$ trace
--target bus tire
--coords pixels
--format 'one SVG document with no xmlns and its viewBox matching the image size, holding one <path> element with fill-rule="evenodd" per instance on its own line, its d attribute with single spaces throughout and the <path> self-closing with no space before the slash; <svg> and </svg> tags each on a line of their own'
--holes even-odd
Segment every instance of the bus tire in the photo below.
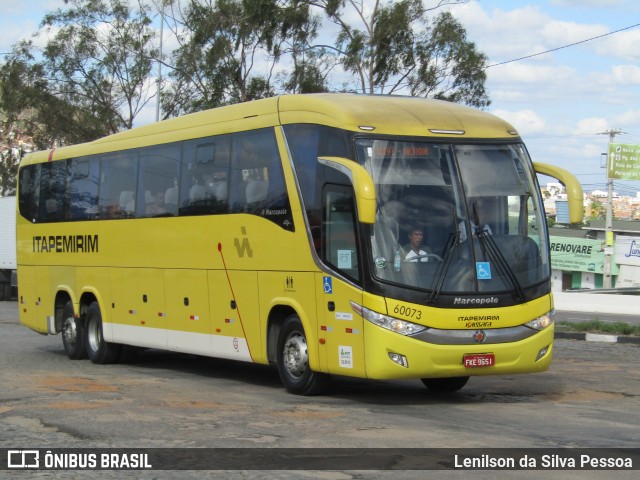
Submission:
<svg viewBox="0 0 640 480">
<path fill-rule="evenodd" d="M 90 305 L 87 311 L 86 318 L 86 349 L 90 360 L 96 364 L 107 364 L 116 362 L 120 352 L 120 345 L 106 342 L 103 335 L 103 327 L 100 309 L 98 303 L 94 301 Z"/>
<path fill-rule="evenodd" d="M 467 376 L 465 377 L 456 377 L 434 378 L 423 378 L 422 381 L 425 386 L 431 391 L 435 393 L 449 393 L 457 391 L 464 387 L 470 378 Z"/>
<path fill-rule="evenodd" d="M 86 358 L 87 354 L 85 346 L 85 342 L 86 338 L 85 333 L 84 324 L 81 319 L 75 317 L 72 301 L 68 301 L 63 308 L 63 317 L 61 333 L 63 345 L 66 353 L 69 358 L 74 360 Z"/>
<path fill-rule="evenodd" d="M 277 350 L 277 366 L 280 379 L 288 392 L 300 395 L 313 395 L 321 393 L 327 386 L 329 377 L 325 374 L 312 371 L 309 364 L 306 336 L 301 321 L 297 315 L 293 314 L 286 318 L 278 335 Z"/>
</svg>

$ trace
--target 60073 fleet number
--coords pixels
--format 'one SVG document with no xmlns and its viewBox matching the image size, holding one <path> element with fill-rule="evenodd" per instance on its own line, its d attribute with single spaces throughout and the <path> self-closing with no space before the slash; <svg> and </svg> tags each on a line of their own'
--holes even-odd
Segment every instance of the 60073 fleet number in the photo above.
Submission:
<svg viewBox="0 0 640 480">
<path fill-rule="evenodd" d="M 396 315 L 401 315 L 407 317 L 413 318 L 418 320 L 421 319 L 422 311 L 405 305 L 396 304 L 393 311 Z"/>
</svg>

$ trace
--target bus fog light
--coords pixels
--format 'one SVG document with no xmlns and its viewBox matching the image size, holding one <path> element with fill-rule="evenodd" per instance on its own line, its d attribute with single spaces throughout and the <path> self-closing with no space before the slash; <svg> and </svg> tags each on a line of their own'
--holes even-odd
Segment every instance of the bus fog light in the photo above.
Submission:
<svg viewBox="0 0 640 480">
<path fill-rule="evenodd" d="M 406 368 L 408 368 L 408 362 L 405 356 L 397 353 L 389 352 L 389 357 L 393 362 L 398 364 Z"/>
<path fill-rule="evenodd" d="M 547 353 L 549 350 L 550 346 L 548 344 L 547 346 L 541 349 L 540 350 L 537 355 L 535 360 L 536 362 L 543 358 Z"/>
</svg>

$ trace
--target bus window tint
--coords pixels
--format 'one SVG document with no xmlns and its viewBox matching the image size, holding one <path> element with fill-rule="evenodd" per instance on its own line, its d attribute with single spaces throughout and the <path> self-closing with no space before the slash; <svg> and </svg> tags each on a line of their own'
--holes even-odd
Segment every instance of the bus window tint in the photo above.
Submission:
<svg viewBox="0 0 640 480">
<path fill-rule="evenodd" d="M 351 188 L 342 186 L 327 185 L 325 191 L 324 219 L 323 248 L 322 256 L 324 261 L 349 277 L 357 281 L 359 280 L 358 255 L 353 193 Z"/>
<path fill-rule="evenodd" d="M 273 130 L 268 128 L 251 132 L 235 134 L 233 138 L 233 152 L 231 170 L 231 213 L 249 213 L 262 216 L 288 230 L 293 230 L 293 221 L 280 158 Z"/>
<path fill-rule="evenodd" d="M 40 180 L 41 164 L 24 166 L 20 171 L 19 182 L 19 210 L 21 215 L 29 221 L 34 222 L 38 222 L 38 211 L 40 188 Z"/>
<path fill-rule="evenodd" d="M 230 135 L 225 135 L 186 142 L 184 146 L 179 215 L 190 215 L 219 214 L 228 212 L 228 175 L 230 151 Z"/>
<path fill-rule="evenodd" d="M 140 169 L 139 175 L 137 216 L 142 217 L 167 216 L 176 216 L 178 211 L 178 183 L 180 152 L 180 144 L 173 144 L 141 149 L 139 153 Z"/>
<path fill-rule="evenodd" d="M 101 161 L 99 204 L 101 218 L 109 219 L 118 218 L 130 218 L 134 216 L 136 201 L 136 187 L 137 159 L 135 150 L 131 150 L 102 156 Z"/>
<path fill-rule="evenodd" d="M 66 195 L 67 173 L 67 161 L 61 161 L 59 162 L 50 162 L 41 165 L 41 174 L 40 195 L 39 210 L 38 217 L 39 221 L 51 222 L 64 221 L 66 218 L 66 213 L 68 201 Z"/>
<path fill-rule="evenodd" d="M 69 167 L 70 220 L 87 220 L 96 218 L 98 213 L 99 164 L 99 159 L 95 157 L 86 157 L 71 160 Z"/>
</svg>

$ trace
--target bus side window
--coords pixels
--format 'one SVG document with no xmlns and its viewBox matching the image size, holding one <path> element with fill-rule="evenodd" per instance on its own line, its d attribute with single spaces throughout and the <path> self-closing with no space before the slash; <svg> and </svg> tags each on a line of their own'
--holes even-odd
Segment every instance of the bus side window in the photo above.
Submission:
<svg viewBox="0 0 640 480">
<path fill-rule="evenodd" d="M 183 162 L 181 172 L 179 211 L 180 215 L 224 214 L 228 212 L 228 175 L 230 151 L 230 139 L 228 134 L 185 142 L 183 154 Z M 168 190 L 167 195 L 172 194 Z"/>
<path fill-rule="evenodd" d="M 67 161 L 56 161 L 42 164 L 41 170 L 40 200 L 38 217 L 39 221 L 50 222 L 64 221 L 66 218 L 66 213 L 68 202 L 66 193 L 67 179 Z"/>
<path fill-rule="evenodd" d="M 31 222 L 39 222 L 38 210 L 40 191 L 40 180 L 41 164 L 24 166 L 20 170 L 19 179 L 20 183 L 19 198 L 19 211 L 22 216 Z"/>
<path fill-rule="evenodd" d="M 135 210 L 135 205 L 137 174 L 137 151 L 130 150 L 102 156 L 100 160 L 100 175 L 99 208 L 101 218 L 109 219 L 118 218 L 130 218 L 134 216 Z"/>
<path fill-rule="evenodd" d="M 137 210 L 139 216 L 147 217 L 160 216 L 172 216 L 177 215 L 178 207 L 178 182 L 180 153 L 180 145 L 176 143 L 140 149 L 140 174 L 137 196 L 139 202 Z"/>
<path fill-rule="evenodd" d="M 85 157 L 71 160 L 69 171 L 69 193 L 70 215 L 70 220 L 87 220 L 96 218 L 98 213 L 99 164 L 99 159 L 96 157 Z"/>
<path fill-rule="evenodd" d="M 322 256 L 324 261 L 353 279 L 359 280 L 358 252 L 357 243 L 353 193 L 351 187 L 332 185 L 326 185 L 324 193 L 323 251 Z"/>
<path fill-rule="evenodd" d="M 280 157 L 273 129 L 268 128 L 255 131 L 239 133 L 234 135 L 233 141 L 231 205 L 231 213 L 248 213 L 260 216 L 273 222 L 288 230 L 294 231 L 293 220 Z"/>
</svg>

